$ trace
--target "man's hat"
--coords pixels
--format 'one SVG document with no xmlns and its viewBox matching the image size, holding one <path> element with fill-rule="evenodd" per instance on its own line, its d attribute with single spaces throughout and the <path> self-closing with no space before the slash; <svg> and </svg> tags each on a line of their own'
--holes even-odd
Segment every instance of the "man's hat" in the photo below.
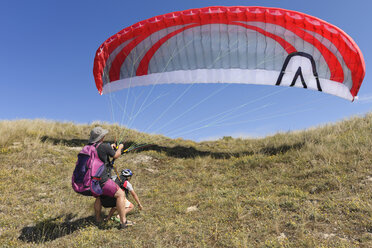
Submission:
<svg viewBox="0 0 372 248">
<path fill-rule="evenodd" d="M 87 143 L 95 143 L 102 139 L 109 131 L 105 129 L 104 129 L 101 127 L 96 127 L 92 129 L 90 135 L 89 142 Z"/>
</svg>

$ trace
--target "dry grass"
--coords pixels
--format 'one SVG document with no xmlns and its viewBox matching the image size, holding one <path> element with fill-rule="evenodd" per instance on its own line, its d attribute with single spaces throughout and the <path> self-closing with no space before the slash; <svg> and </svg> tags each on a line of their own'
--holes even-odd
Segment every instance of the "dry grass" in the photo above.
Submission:
<svg viewBox="0 0 372 248">
<path fill-rule="evenodd" d="M 181 139 L 171 140 L 161 136 L 152 136 L 106 124 L 80 125 L 36 120 L 0 121 L 0 247 L 230 247 L 372 247 L 372 114 L 362 118 L 355 118 L 335 124 L 301 132 L 279 134 L 262 139 L 234 139 L 227 137 L 217 141 L 197 143 Z M 94 125 L 102 125 L 114 134 L 119 134 L 128 142 L 140 140 L 154 145 L 136 153 L 130 153 L 117 160 L 118 169 L 131 168 L 135 173 L 133 184 L 145 208 L 141 213 L 137 210 L 128 218 L 138 223 L 125 231 L 118 231 L 115 224 L 111 222 L 98 226 L 93 223 L 93 198 L 80 196 L 72 191 L 70 181 L 77 153 L 87 140 L 89 132 Z M 115 136 L 109 136 L 107 140 L 115 140 Z M 187 212 L 188 207 L 193 207 L 194 211 Z"/>
</svg>

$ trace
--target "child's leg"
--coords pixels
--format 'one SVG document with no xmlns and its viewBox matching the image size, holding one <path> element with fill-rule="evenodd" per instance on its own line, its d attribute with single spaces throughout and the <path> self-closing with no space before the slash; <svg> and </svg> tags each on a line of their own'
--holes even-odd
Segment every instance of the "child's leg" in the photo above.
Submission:
<svg viewBox="0 0 372 248">
<path fill-rule="evenodd" d="M 125 205 L 126 209 L 125 207 L 126 214 L 127 214 L 133 210 L 134 209 L 134 205 L 126 199 L 126 207 Z"/>
<path fill-rule="evenodd" d="M 108 220 L 112 217 L 116 210 L 116 207 L 112 207 L 114 208 L 111 208 L 109 213 L 107 217 Z"/>
</svg>

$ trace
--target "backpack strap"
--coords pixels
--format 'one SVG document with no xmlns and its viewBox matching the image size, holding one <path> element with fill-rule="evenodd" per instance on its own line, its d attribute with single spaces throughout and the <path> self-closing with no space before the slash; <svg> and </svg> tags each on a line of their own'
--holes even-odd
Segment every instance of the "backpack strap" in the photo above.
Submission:
<svg viewBox="0 0 372 248">
<path fill-rule="evenodd" d="M 94 143 L 92 144 L 96 149 L 104 142 L 99 142 L 98 143 Z"/>
</svg>

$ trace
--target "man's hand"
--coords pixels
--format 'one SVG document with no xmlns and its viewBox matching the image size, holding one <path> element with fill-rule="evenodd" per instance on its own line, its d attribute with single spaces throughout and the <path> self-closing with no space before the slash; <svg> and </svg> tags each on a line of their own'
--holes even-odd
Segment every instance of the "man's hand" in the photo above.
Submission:
<svg viewBox="0 0 372 248">
<path fill-rule="evenodd" d="M 142 204 L 139 204 L 138 206 L 139 210 L 143 210 L 143 208 Z"/>
<path fill-rule="evenodd" d="M 118 149 L 117 149 L 115 154 L 113 158 L 116 159 L 120 157 L 122 150 L 124 147 L 123 143 L 122 145 L 121 143 L 118 147 Z"/>
<path fill-rule="evenodd" d="M 124 148 L 124 146 L 121 142 L 121 145 L 120 143 L 118 147 L 116 143 L 112 143 L 114 144 L 111 144 L 111 147 L 115 150 L 120 150 Z"/>
</svg>

